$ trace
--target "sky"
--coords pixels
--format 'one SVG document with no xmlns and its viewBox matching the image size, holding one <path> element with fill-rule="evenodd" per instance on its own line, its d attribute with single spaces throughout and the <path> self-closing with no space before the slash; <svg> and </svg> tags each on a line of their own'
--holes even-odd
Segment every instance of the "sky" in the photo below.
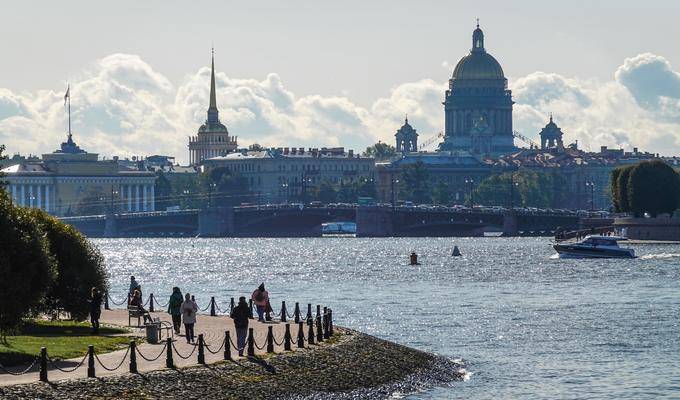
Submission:
<svg viewBox="0 0 680 400">
<path fill-rule="evenodd" d="M 487 50 L 501 63 L 515 99 L 514 128 L 534 140 L 552 112 L 568 143 L 578 140 L 581 149 L 597 150 L 601 146 L 642 150 L 669 155 L 680 154 L 680 52 L 678 48 L 680 5 L 678 1 L 460 1 L 262 1 L 254 2 L 218 1 L 50 1 L 12 2 L 0 0 L 0 144 L 6 144 L 6 153 L 39 154 L 55 150 L 65 138 L 67 122 L 62 98 L 68 82 L 71 86 L 74 139 L 86 150 L 108 156 L 173 155 L 182 163 L 188 161 L 187 141 L 205 119 L 208 102 L 210 48 L 215 47 L 220 118 L 243 147 L 256 142 L 266 146 L 316 147 L 337 145 L 359 150 L 379 140 L 391 142 L 406 113 L 423 142 L 443 130 L 444 118 L 442 100 L 455 63 L 469 51 L 476 17 L 480 19 Z"/>
</svg>

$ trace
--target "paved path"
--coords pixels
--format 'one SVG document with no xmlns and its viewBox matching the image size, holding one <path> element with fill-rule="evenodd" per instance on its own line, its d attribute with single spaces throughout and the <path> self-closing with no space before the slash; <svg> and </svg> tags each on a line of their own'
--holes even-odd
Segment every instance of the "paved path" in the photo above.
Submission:
<svg viewBox="0 0 680 400">
<path fill-rule="evenodd" d="M 221 345 L 225 336 L 225 331 L 229 331 L 234 344 L 236 344 L 235 330 L 232 319 L 227 316 L 212 316 L 199 314 L 195 328 L 195 335 L 204 334 L 205 341 L 210 347 L 212 351 L 216 351 Z M 260 323 L 256 320 L 250 320 L 250 327 L 254 328 L 256 343 L 262 350 L 256 349 L 256 354 L 266 353 L 266 338 L 269 325 L 273 327 L 275 341 L 282 343 L 285 331 L 285 323 L 277 321 Z M 175 336 L 174 344 L 177 351 L 173 353 L 174 364 L 178 367 L 197 365 L 197 345 L 187 344 L 184 335 L 184 328 L 182 325 L 181 336 Z M 74 372 L 66 373 L 57 370 L 48 363 L 48 380 L 53 381 L 87 377 L 87 359 L 84 364 Z M 0 373 L 0 386 L 40 381 L 36 365 L 32 372 L 17 376 Z M 103 310 L 100 321 L 102 324 L 127 326 L 128 322 L 127 310 Z M 166 356 L 164 351 L 162 356 L 152 363 L 137 356 L 138 372 L 144 372 L 166 368 Z M 126 353 L 126 349 L 104 354 L 98 356 L 102 363 L 109 368 L 113 368 L 119 364 Z M 150 344 L 146 342 L 138 346 L 139 351 L 150 360 L 160 354 L 166 343 Z M 113 372 L 107 371 L 95 361 L 97 376 L 104 376 L 127 373 L 129 369 L 129 356 L 121 366 Z M 223 360 L 223 349 L 216 354 L 212 354 L 206 350 L 205 357 L 207 363 L 212 363 Z M 58 362 L 58 366 L 63 369 L 75 367 L 83 358 L 77 358 Z M 298 328 L 294 322 L 290 322 L 291 337 L 293 338 L 292 350 L 297 349 L 296 342 Z M 171 316 L 165 312 L 154 312 L 151 316 L 171 323 Z M 140 328 L 132 328 L 134 335 L 145 336 L 145 331 Z M 178 356 L 178 352 L 184 356 L 188 356 L 196 347 L 196 351 L 186 360 Z M 236 349 L 232 347 L 232 357 L 237 360 L 238 354 Z M 282 352 L 284 347 L 275 345 L 275 352 Z M 305 323 L 305 338 L 308 329 Z M 136 317 L 131 323 L 136 324 Z M 11 368 L 12 372 L 19 368 Z"/>
</svg>

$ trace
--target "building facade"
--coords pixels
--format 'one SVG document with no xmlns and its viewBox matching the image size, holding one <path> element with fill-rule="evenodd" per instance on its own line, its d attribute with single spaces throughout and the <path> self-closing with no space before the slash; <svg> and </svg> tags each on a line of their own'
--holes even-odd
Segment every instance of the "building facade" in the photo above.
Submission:
<svg viewBox="0 0 680 400">
<path fill-rule="evenodd" d="M 478 23 L 472 38 L 472 47 L 469 54 L 463 57 L 457 64 L 449 81 L 449 88 L 445 93 L 444 107 L 445 111 L 445 133 L 444 142 L 440 144 L 439 150 L 444 151 L 464 150 L 476 154 L 493 155 L 514 151 L 512 121 L 513 100 L 502 67 L 494 57 L 486 51 L 483 32 Z"/>
<path fill-rule="evenodd" d="M 257 196 L 260 202 L 277 203 L 284 203 L 303 196 L 305 192 L 315 190 L 323 183 L 333 185 L 350 184 L 360 179 L 375 180 L 375 159 L 362 157 L 350 150 L 341 148 L 291 148 L 274 148 L 255 151 L 243 151 L 231 153 L 224 156 L 204 160 L 203 165 L 206 170 L 221 167 L 246 178 L 251 193 Z"/>
<path fill-rule="evenodd" d="M 216 105 L 215 78 L 214 57 L 213 53 L 211 68 L 210 101 L 205 123 L 199 128 L 196 136 L 191 136 L 188 143 L 190 160 L 191 165 L 199 165 L 203 160 L 214 157 L 223 156 L 236 150 L 237 148 L 237 137 L 231 137 L 225 125 L 220 122 L 219 117 L 219 112 Z"/>
<path fill-rule="evenodd" d="M 69 133 L 67 142 L 62 143 L 60 149 L 52 153 L 43 155 L 41 160 L 24 161 L 7 167 L 2 170 L 6 184 L 5 188 L 16 205 L 41 209 L 58 216 L 82 215 L 84 210 L 91 210 L 96 208 L 113 212 L 130 212 L 153 211 L 155 202 L 154 182 L 156 178 L 155 173 L 121 168 L 116 160 L 99 160 L 97 153 L 88 153 L 77 146 Z"/>
</svg>

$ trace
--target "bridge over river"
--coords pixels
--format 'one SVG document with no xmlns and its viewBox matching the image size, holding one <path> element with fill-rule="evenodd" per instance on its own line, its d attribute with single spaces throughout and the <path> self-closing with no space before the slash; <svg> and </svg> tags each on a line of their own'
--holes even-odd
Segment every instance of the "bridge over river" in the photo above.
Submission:
<svg viewBox="0 0 680 400">
<path fill-rule="evenodd" d="M 193 209 L 174 211 L 110 214 L 60 218 L 65 222 L 72 225 L 89 237 L 310 237 L 321 236 L 321 225 L 328 222 L 356 222 L 358 237 L 454 236 L 481 236 L 485 235 L 524 236 L 554 235 L 556 229 L 573 230 L 580 228 L 580 216 L 559 212 L 522 212 L 502 210 L 451 209 L 443 207 L 438 208 L 358 206 L 353 205 L 337 206 L 304 207 L 300 205 L 265 205 L 201 210 Z"/>
</svg>

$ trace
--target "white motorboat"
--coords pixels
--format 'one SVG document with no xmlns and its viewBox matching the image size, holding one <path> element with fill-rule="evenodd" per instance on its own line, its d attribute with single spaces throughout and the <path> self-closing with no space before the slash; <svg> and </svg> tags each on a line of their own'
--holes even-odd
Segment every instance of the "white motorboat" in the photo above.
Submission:
<svg viewBox="0 0 680 400">
<path fill-rule="evenodd" d="M 619 247 L 617 242 L 627 240 L 627 238 L 616 236 L 591 235 L 579 242 L 564 242 L 552 245 L 560 256 L 565 256 L 585 258 L 634 258 L 635 256 L 633 249 Z"/>
</svg>

